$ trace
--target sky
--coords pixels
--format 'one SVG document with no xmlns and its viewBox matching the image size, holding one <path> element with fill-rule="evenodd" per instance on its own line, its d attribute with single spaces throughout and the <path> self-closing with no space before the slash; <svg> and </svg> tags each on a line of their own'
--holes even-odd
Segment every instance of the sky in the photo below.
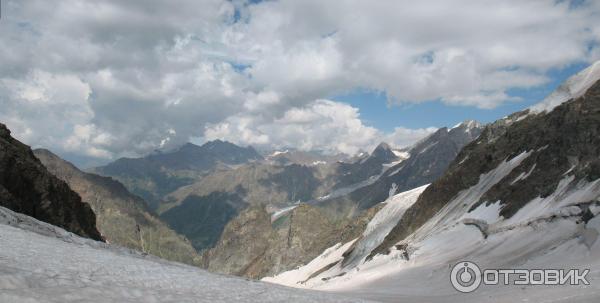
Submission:
<svg viewBox="0 0 600 303">
<path fill-rule="evenodd" d="M 301 0 L 248 1 L 244 0 L 104 0 L 3 0 L 0 27 L 0 122 L 6 124 L 16 138 L 31 146 L 48 148 L 78 165 L 107 162 L 122 156 L 141 156 L 154 150 L 174 148 L 184 143 L 221 139 L 266 150 L 290 148 L 352 154 L 370 149 L 383 140 L 399 148 L 410 145 L 440 127 L 451 126 L 468 118 L 487 123 L 539 102 L 568 77 L 600 58 L 600 1 L 514 0 L 431 0 L 415 1 Z"/>
</svg>

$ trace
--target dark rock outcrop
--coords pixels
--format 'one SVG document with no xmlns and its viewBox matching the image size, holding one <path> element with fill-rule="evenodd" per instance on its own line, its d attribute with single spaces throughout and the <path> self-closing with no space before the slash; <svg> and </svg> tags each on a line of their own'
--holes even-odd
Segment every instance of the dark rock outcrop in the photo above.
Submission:
<svg viewBox="0 0 600 303">
<path fill-rule="evenodd" d="M 344 243 L 359 237 L 363 232 L 370 220 L 381 207 L 375 207 L 366 212 L 361 216 L 344 224 L 337 225 L 324 215 L 318 208 L 305 204 L 301 204 L 284 216 L 271 223 L 271 217 L 262 206 L 253 206 L 243 211 L 227 225 L 216 247 L 205 252 L 203 256 L 204 266 L 211 271 L 254 278 L 260 278 L 277 274 L 305 264 L 319 255 L 326 249 L 338 243 Z"/>
<path fill-rule="evenodd" d="M 78 194 L 71 190 L 67 184 L 50 173 L 34 155 L 30 148 L 12 137 L 5 125 L 0 124 L 0 205 L 16 212 L 22 213 L 53 225 L 61 227 L 78 235 L 96 240 L 103 240 L 96 227 L 96 216 L 88 204 L 83 202 Z"/>
<path fill-rule="evenodd" d="M 263 207 L 257 206 L 253 206 L 248 208 L 238 216 L 227 224 L 222 235 L 218 245 L 214 248 L 207 251 L 203 254 L 203 264 L 209 271 L 255 278 L 259 277 L 264 265 L 264 258 L 271 242 L 275 237 L 275 233 L 271 226 L 270 216 Z"/>
<path fill-rule="evenodd" d="M 172 230 L 147 208 L 146 203 L 139 197 L 132 194 L 120 183 L 111 178 L 83 172 L 51 152 L 43 149 L 36 149 L 34 154 L 52 174 L 64 181 L 90 205 L 96 215 L 98 229 L 109 242 L 150 254 L 166 259 L 191 264 L 195 264 L 199 257 L 189 241 Z"/>
<path fill-rule="evenodd" d="M 393 151 L 391 147 L 386 143 L 383 142 L 378 145 L 368 157 L 359 159 L 356 161 L 348 163 L 342 162 L 338 163 L 335 172 L 335 184 L 333 189 L 337 189 L 353 185 L 368 179 L 371 177 L 377 177 L 383 172 L 385 164 L 389 164 L 400 159 Z"/>
<path fill-rule="evenodd" d="M 523 161 L 503 179 L 483 194 L 476 207 L 481 203 L 500 201 L 504 205 L 499 214 L 508 219 L 528 202 L 537 197 L 546 197 L 553 193 L 560 181 L 572 175 L 568 186 L 574 186 L 581 181 L 591 181 L 600 178 L 600 81 L 590 87 L 584 95 L 561 104 L 548 113 L 530 113 L 526 110 L 512 115 L 487 126 L 479 138 L 465 147 L 443 176 L 431 185 L 407 211 L 396 227 L 391 231 L 384 241 L 372 254 L 384 253 L 392 246 L 416 230 L 461 191 L 470 188 L 478 182 L 481 175 L 486 173 L 497 167 L 502 162 L 510 159 L 524 152 L 530 152 L 529 156 Z"/>
</svg>

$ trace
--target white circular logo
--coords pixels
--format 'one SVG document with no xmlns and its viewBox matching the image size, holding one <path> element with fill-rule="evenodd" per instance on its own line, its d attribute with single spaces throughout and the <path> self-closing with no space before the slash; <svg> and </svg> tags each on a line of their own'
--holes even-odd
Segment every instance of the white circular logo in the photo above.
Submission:
<svg viewBox="0 0 600 303">
<path fill-rule="evenodd" d="M 454 288 L 459 291 L 465 293 L 469 293 L 477 289 L 480 285 L 482 281 L 482 277 L 480 268 L 474 263 L 466 261 L 462 261 L 464 262 L 457 263 L 453 268 L 450 276 L 451 282 Z"/>
</svg>

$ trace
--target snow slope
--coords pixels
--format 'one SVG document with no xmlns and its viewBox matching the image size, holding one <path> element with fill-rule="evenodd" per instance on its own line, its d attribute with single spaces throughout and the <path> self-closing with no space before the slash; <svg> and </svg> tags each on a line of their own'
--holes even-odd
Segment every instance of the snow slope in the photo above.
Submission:
<svg viewBox="0 0 600 303">
<path fill-rule="evenodd" d="M 385 202 L 385 206 L 379 211 L 374 216 L 367 226 L 360 239 L 355 239 L 344 244 L 339 243 L 328 249 L 308 264 L 297 269 L 285 272 L 277 276 L 264 278 L 263 281 L 275 283 L 294 287 L 298 287 L 307 282 L 311 285 L 318 283 L 318 279 L 310 281 L 310 278 L 324 268 L 332 268 L 326 272 L 334 271 L 338 273 L 342 271 L 342 266 L 341 262 L 344 258 L 342 255 L 354 244 L 353 251 L 347 258 L 346 264 L 342 265 L 346 268 L 356 266 L 365 259 L 372 249 L 379 245 L 398 222 L 406 210 L 416 201 L 418 197 L 429 185 L 425 185 L 415 189 L 394 195 Z"/>
<path fill-rule="evenodd" d="M 262 279 L 264 281 L 294 287 L 299 287 L 310 279 L 321 270 L 333 264 L 336 264 L 343 259 L 343 254 L 356 242 L 357 238 L 344 244 L 339 243 L 327 249 L 320 255 L 307 264 L 296 269 L 285 272 L 274 277 L 266 277 Z"/>
<path fill-rule="evenodd" d="M 0 207 L 0 302 L 261 302 L 356 302 L 360 301 L 321 292 L 297 290 L 256 281 L 208 273 L 193 267 L 167 261 L 126 249 L 78 237 L 61 229 Z"/>
<path fill-rule="evenodd" d="M 574 178 L 566 171 L 564 179 L 549 196 L 535 198 L 518 211 L 512 218 L 506 219 L 499 215 L 502 206 L 496 201 L 489 201 L 468 212 L 487 190 L 499 182 L 531 155 L 528 151 L 519 155 L 503 162 L 496 168 L 480 176 L 478 183 L 462 191 L 425 224 L 393 248 L 389 255 L 375 255 L 371 260 L 352 260 L 344 267 L 340 261 L 334 266 L 317 268 L 312 261 L 312 268 L 298 268 L 296 272 L 303 272 L 295 282 L 288 273 L 264 280 L 297 287 L 324 290 L 354 296 L 392 302 L 514 302 L 519 301 L 542 302 L 600 302 L 600 215 L 600 181 L 583 181 L 567 186 Z M 463 261 L 473 261 L 482 268 L 543 269 L 590 269 L 588 276 L 591 285 L 571 286 L 482 286 L 474 293 L 462 294 L 452 288 L 449 277 L 453 265 Z M 390 211 L 385 206 L 368 225 L 373 226 Z M 342 256 L 347 245 L 339 244 L 331 254 Z M 594 217 L 587 222 L 582 221 L 580 214 L 589 210 Z M 389 217 L 401 217 L 403 213 L 397 213 Z M 360 239 L 354 247 L 360 247 Z M 368 227 L 363 237 L 370 232 Z"/>
<path fill-rule="evenodd" d="M 549 112 L 557 106 L 571 99 L 577 98 L 581 96 L 595 83 L 600 79 L 600 60 L 592 64 L 592 65 L 571 77 L 562 84 L 550 95 L 541 102 L 531 107 L 530 110 L 533 113 Z"/>
<path fill-rule="evenodd" d="M 344 267 L 351 267 L 356 266 L 365 260 L 372 250 L 382 243 L 386 235 L 389 233 L 402 217 L 405 211 L 416 202 L 419 196 L 429 185 L 425 185 L 415 189 L 397 194 L 385 201 L 385 205 L 372 219 L 367 226 L 361 238 L 345 262 Z"/>
</svg>

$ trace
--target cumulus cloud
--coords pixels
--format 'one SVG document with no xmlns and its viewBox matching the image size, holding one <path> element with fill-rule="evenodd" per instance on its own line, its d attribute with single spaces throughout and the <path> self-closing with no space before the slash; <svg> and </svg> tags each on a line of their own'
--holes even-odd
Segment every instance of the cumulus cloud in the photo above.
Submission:
<svg viewBox="0 0 600 303">
<path fill-rule="evenodd" d="M 433 127 L 424 128 L 420 129 L 412 129 L 401 127 L 396 127 L 393 132 L 384 135 L 381 140 L 388 143 L 397 148 L 409 147 L 416 142 L 422 139 L 436 131 L 437 129 Z"/>
<path fill-rule="evenodd" d="M 7 123 L 17 137 L 30 144 L 88 156 L 108 158 L 123 155 L 139 155 L 154 149 L 180 144 L 193 138 L 218 138 L 267 147 L 289 146 L 350 153 L 384 139 L 396 145 L 406 145 L 428 133 L 431 129 L 409 130 L 401 127 L 401 120 L 393 133 L 385 133 L 362 123 L 357 109 L 325 98 L 357 88 L 385 91 L 391 104 L 437 100 L 449 105 L 493 108 L 503 103 L 520 101 L 507 92 L 513 88 L 530 88 L 549 82 L 548 70 L 600 59 L 600 6 L 597 1 L 512 0 L 502 1 L 461 0 L 393 1 L 365 1 L 351 0 L 329 1 L 307 0 L 300 1 L 190 0 L 161 1 L 157 0 L 102 1 L 80 0 L 49 1 L 41 0 L 4 0 L 0 30 L 0 106 L 0 121 Z"/>
<path fill-rule="evenodd" d="M 590 43 L 599 41 L 598 34 L 592 30 L 598 27 L 593 20 L 600 16 L 596 4 L 587 2 L 574 6 L 568 1 L 476 1 L 472 0 L 386 1 L 369 2 L 348 0 L 327 2 L 308 0 L 304 1 L 277 1 L 251 7 L 248 22 L 232 29 L 236 31 L 236 44 L 253 51 L 255 62 L 250 72 L 262 84 L 295 93 L 298 86 L 306 93 L 317 94 L 347 86 L 363 86 L 387 91 L 392 103 L 415 102 L 438 99 L 449 104 L 492 108 L 511 99 L 506 93 L 509 88 L 537 86 L 548 81 L 545 73 L 549 68 L 563 67 L 571 63 L 595 59 L 590 49 Z M 297 62 L 311 63 L 309 68 Z"/>
<path fill-rule="evenodd" d="M 303 150 L 319 150 L 330 153 L 344 153 L 352 155 L 362 150 L 370 150 L 380 142 L 385 141 L 397 147 L 404 147 L 434 132 L 436 128 L 418 129 L 396 128 L 392 133 L 386 134 L 372 127 L 362 124 L 358 109 L 346 104 L 329 100 L 320 99 L 300 108 L 292 108 L 285 112 L 282 117 L 271 121 L 262 121 L 242 115 L 231 117 L 221 123 L 207 127 L 205 133 L 206 139 L 226 139 L 242 145 L 251 145 L 261 148 L 268 148 L 272 147 L 282 149 L 288 147 L 293 147 Z"/>
</svg>

